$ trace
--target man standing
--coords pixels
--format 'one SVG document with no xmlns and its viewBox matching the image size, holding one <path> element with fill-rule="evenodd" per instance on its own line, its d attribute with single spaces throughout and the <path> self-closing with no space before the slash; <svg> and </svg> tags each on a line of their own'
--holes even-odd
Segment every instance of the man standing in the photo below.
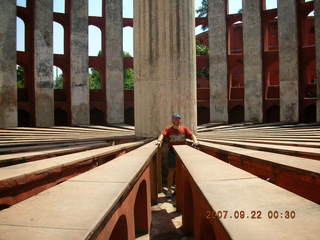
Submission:
<svg viewBox="0 0 320 240">
<path fill-rule="evenodd" d="M 171 126 L 167 126 L 161 133 L 156 143 L 159 147 L 162 145 L 163 139 L 168 143 L 168 158 L 167 156 L 168 173 L 167 182 L 168 186 L 167 197 L 171 197 L 172 196 L 172 192 L 171 188 L 173 184 L 173 180 L 175 172 L 176 162 L 176 155 L 172 147 L 174 145 L 179 145 L 186 144 L 186 139 L 188 138 L 193 140 L 193 145 L 198 145 L 198 141 L 196 137 L 192 132 L 190 129 L 185 126 L 181 125 L 181 116 L 178 114 L 173 114 L 172 117 L 172 124 Z"/>
</svg>

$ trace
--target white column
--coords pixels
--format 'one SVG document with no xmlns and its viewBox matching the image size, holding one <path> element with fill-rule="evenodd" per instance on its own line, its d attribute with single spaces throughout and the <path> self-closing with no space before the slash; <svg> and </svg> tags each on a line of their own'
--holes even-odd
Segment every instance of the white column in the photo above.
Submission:
<svg viewBox="0 0 320 240">
<path fill-rule="evenodd" d="M 35 71 L 34 69 L 35 91 L 35 102 L 36 126 L 41 127 L 48 127 L 54 125 L 54 95 L 53 72 L 52 73 L 53 66 L 53 0 L 37 0 L 35 3 L 35 15 L 34 47 Z"/>
<path fill-rule="evenodd" d="M 0 3 L 0 71 L 0 128 L 16 127 L 18 125 L 17 120 L 17 84 L 16 61 L 16 1 L 12 0 L 1 0 Z"/>
<path fill-rule="evenodd" d="M 70 65 L 71 87 L 71 105 L 72 125 L 84 125 L 89 124 L 90 120 L 89 94 L 88 71 L 88 0 L 72 0 L 71 3 L 71 33 L 70 58 L 71 67 Z"/>
<path fill-rule="evenodd" d="M 245 97 L 244 101 L 245 105 L 245 121 L 254 122 L 263 122 L 263 79 L 262 46 L 261 5 L 261 1 L 255 0 L 243 0 L 243 27 L 244 61 L 244 75 Z"/>
<path fill-rule="evenodd" d="M 171 123 L 171 113 L 179 113 L 182 115 L 182 123 L 195 132 L 197 124 L 196 77 L 196 69 L 194 4 L 194 0 L 182 0 L 178 1 L 166 0 L 161 1 L 147 0 L 135 0 L 134 21 L 134 52 L 135 86 L 134 90 L 135 106 L 135 128 L 137 136 L 154 137 L 158 135 L 163 128 Z"/>
<path fill-rule="evenodd" d="M 278 0 L 278 27 L 279 49 L 279 66 L 280 88 L 280 120 L 283 122 L 299 122 L 299 74 L 298 51 L 298 33 L 297 10 L 296 0 Z"/>
<path fill-rule="evenodd" d="M 123 63 L 123 45 L 122 36 L 123 32 L 122 21 L 122 1 L 106 0 L 106 58 L 106 85 L 107 107 L 107 123 L 120 123 L 124 122 L 124 102 Z"/>
<path fill-rule="evenodd" d="M 225 0 L 213 0 L 209 2 L 209 12 L 208 16 L 209 32 L 209 50 L 210 92 L 210 120 L 213 122 L 228 122 L 228 80 L 227 57 L 227 46 L 226 11 L 226 4 Z"/>
</svg>

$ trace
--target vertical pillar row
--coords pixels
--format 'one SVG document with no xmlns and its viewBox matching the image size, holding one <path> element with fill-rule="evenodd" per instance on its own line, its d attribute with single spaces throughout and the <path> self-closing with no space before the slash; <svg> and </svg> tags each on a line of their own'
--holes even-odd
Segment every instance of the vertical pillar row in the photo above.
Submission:
<svg viewBox="0 0 320 240">
<path fill-rule="evenodd" d="M 245 121 L 254 122 L 263 122 L 263 90 L 262 53 L 261 10 L 261 1 L 253 0 L 243 0 L 243 27 L 244 61 L 244 75 L 245 97 L 244 101 L 245 103 Z"/>
<path fill-rule="evenodd" d="M 71 125 L 88 125 L 90 121 L 89 93 L 88 72 L 88 0 L 71 0 L 71 27 L 70 60 L 70 69 L 71 91 Z"/>
<path fill-rule="evenodd" d="M 317 87 L 317 121 L 320 122 L 320 0 L 314 0 L 315 14 L 315 36 L 316 56 L 316 69 Z"/>
<path fill-rule="evenodd" d="M 210 92 L 210 121 L 215 122 L 228 122 L 228 78 L 227 55 L 227 45 L 226 12 L 226 4 L 225 0 L 213 0 L 209 2 L 209 12 L 208 16 L 209 34 L 209 50 Z"/>
<path fill-rule="evenodd" d="M 196 91 L 196 69 L 194 9 L 194 0 L 182 0 L 178 1 L 166 0 L 161 1 L 145 0 L 135 0 L 134 11 L 134 52 L 135 86 L 134 90 L 135 108 L 135 128 L 137 136 L 150 137 L 156 137 L 164 127 L 170 124 L 171 118 L 171 114 L 177 112 L 181 114 L 183 123 L 195 132 L 197 124 Z"/>
<path fill-rule="evenodd" d="M 1 0 L 0 3 L 0 71 L 0 128 L 16 127 L 18 125 L 17 118 L 17 88 L 16 65 L 16 2 L 11 0 Z"/>
<path fill-rule="evenodd" d="M 297 10 L 297 0 L 278 0 L 278 23 L 279 57 L 279 67 L 280 89 L 280 121 L 285 122 L 299 122 L 299 74 L 298 51 L 298 33 Z"/>
<path fill-rule="evenodd" d="M 122 36 L 123 32 L 122 19 L 122 1 L 106 0 L 106 19 L 105 17 L 106 25 L 106 85 L 107 107 L 107 123 L 120 123 L 124 122 L 124 87 L 123 78 L 123 45 Z"/>
<path fill-rule="evenodd" d="M 53 4 L 52 0 L 39 0 L 35 2 L 35 15 L 34 46 L 34 56 L 35 62 L 34 66 L 35 96 L 35 109 L 36 127 L 48 127 L 54 125 L 54 98 L 53 70 L 53 23 Z"/>
</svg>

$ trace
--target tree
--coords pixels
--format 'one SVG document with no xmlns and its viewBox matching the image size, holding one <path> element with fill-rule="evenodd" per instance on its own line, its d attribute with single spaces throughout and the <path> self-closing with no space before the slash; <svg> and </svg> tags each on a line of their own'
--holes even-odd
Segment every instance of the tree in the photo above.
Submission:
<svg viewBox="0 0 320 240">
<path fill-rule="evenodd" d="M 133 89 L 134 87 L 134 70 L 130 68 L 126 69 L 124 69 L 124 88 L 127 89 Z M 127 52 L 123 52 L 123 57 L 133 57 Z"/>
<path fill-rule="evenodd" d="M 54 82 L 54 88 L 57 89 L 63 89 L 63 74 L 57 74 L 55 79 Z"/>
<path fill-rule="evenodd" d="M 93 68 L 91 68 L 89 74 L 89 89 L 93 90 L 100 89 L 101 89 L 101 82 L 100 75 L 99 71 Z"/>
<path fill-rule="evenodd" d="M 199 56 L 204 56 L 208 55 L 208 48 L 207 46 L 203 44 L 198 41 L 197 40 L 196 47 L 196 55 Z"/>
<path fill-rule="evenodd" d="M 202 0 L 201 7 L 196 10 L 197 14 L 198 14 L 198 17 L 208 17 L 208 0 Z M 202 30 L 206 30 L 209 28 L 206 26 L 202 25 Z"/>
<path fill-rule="evenodd" d="M 17 87 L 19 88 L 23 88 L 25 87 L 24 84 L 25 86 L 24 81 L 24 69 L 20 66 L 18 65 L 16 69 L 17 73 Z"/>
</svg>

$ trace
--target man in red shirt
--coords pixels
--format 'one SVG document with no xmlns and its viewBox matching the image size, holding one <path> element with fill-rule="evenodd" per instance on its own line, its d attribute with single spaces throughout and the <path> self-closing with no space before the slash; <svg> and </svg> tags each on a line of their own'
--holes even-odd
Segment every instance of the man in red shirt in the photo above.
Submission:
<svg viewBox="0 0 320 240">
<path fill-rule="evenodd" d="M 175 173 L 176 161 L 176 155 L 172 147 L 174 145 L 179 145 L 186 144 L 186 139 L 188 138 L 193 140 L 193 145 L 198 145 L 198 141 L 196 137 L 192 132 L 190 129 L 185 126 L 181 125 L 181 116 L 178 114 L 173 114 L 172 117 L 172 124 L 171 126 L 167 126 L 161 133 L 156 143 L 158 146 L 162 146 L 163 138 L 168 144 L 168 156 L 167 160 L 168 170 L 168 175 L 167 179 L 168 187 L 167 197 L 171 197 L 172 196 L 172 192 L 171 188 L 173 183 L 173 178 Z"/>
</svg>

